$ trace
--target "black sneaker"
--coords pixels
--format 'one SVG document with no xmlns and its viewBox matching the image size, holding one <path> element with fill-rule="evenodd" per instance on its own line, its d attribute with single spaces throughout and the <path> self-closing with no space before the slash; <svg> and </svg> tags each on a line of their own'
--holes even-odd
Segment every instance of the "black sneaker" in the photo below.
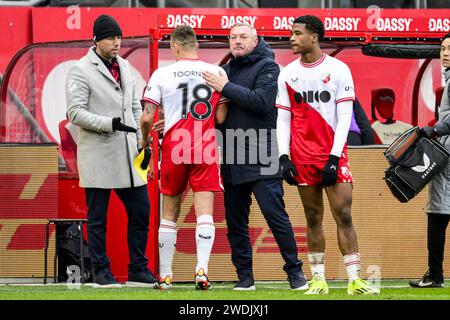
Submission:
<svg viewBox="0 0 450 320">
<path fill-rule="evenodd" d="M 114 277 L 110 270 L 108 269 L 104 269 L 95 273 L 93 277 L 93 288 L 121 288 L 122 286 Z"/>
<path fill-rule="evenodd" d="M 234 286 L 233 290 L 242 290 L 240 291 L 249 290 L 256 290 L 254 283 L 254 280 L 253 275 L 249 274 L 244 274 L 246 275 L 239 275 L 239 280 L 235 286 Z"/>
<path fill-rule="evenodd" d="M 428 270 L 421 279 L 417 280 L 413 280 L 409 281 L 409 285 L 412 287 L 417 288 L 443 288 L 444 286 L 444 282 L 438 282 L 431 278 Z"/>
<path fill-rule="evenodd" d="M 148 287 L 153 288 L 154 284 L 158 282 L 158 281 L 151 273 L 148 269 L 146 270 L 141 272 L 135 273 L 129 273 L 128 277 L 128 281 L 126 282 L 126 286 L 131 287 Z"/>
<path fill-rule="evenodd" d="M 305 276 L 302 270 L 301 270 L 288 274 L 288 280 L 290 284 L 291 289 L 294 290 L 307 290 L 308 288 L 308 284 Z"/>
</svg>

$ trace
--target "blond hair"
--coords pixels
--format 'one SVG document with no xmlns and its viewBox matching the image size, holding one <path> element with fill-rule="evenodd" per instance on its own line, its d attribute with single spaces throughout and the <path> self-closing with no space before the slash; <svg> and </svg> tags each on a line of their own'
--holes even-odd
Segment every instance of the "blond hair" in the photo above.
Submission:
<svg viewBox="0 0 450 320">
<path fill-rule="evenodd" d="M 252 25 L 245 23 L 236 23 L 231 26 L 230 31 L 230 33 L 232 29 L 236 27 L 243 26 L 245 26 L 249 28 L 250 29 L 250 33 L 255 39 L 257 36 L 257 32 L 256 28 Z"/>
</svg>

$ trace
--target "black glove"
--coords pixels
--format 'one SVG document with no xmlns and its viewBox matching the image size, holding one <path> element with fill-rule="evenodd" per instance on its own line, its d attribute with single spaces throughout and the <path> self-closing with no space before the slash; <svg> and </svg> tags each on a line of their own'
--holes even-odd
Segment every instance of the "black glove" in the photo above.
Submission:
<svg viewBox="0 0 450 320">
<path fill-rule="evenodd" d="M 421 128 L 419 134 L 421 136 L 426 137 L 430 139 L 436 138 L 437 134 L 433 127 L 428 126 L 424 126 L 426 127 Z"/>
<path fill-rule="evenodd" d="M 322 186 L 325 187 L 331 186 L 335 184 L 338 176 L 338 166 L 339 160 L 340 158 L 334 155 L 330 155 L 328 160 L 325 166 L 322 171 Z"/>
<path fill-rule="evenodd" d="M 282 175 L 284 180 L 290 185 L 298 185 L 298 183 L 294 177 L 294 176 L 298 176 L 298 173 L 295 167 L 292 162 L 289 158 L 288 155 L 284 154 L 284 155 L 280 156 L 279 160 L 280 160 Z"/>
<path fill-rule="evenodd" d="M 131 132 L 136 133 L 137 131 L 135 128 L 128 126 L 122 123 L 121 124 L 121 119 L 120 117 L 116 117 L 112 119 L 112 125 L 113 131 L 118 131 Z"/>
<path fill-rule="evenodd" d="M 147 146 L 144 150 L 144 157 L 140 165 L 141 169 L 146 170 L 148 168 L 151 156 L 152 153 L 150 148 L 148 147 Z M 139 155 L 142 150 L 142 148 L 138 150 Z"/>
</svg>

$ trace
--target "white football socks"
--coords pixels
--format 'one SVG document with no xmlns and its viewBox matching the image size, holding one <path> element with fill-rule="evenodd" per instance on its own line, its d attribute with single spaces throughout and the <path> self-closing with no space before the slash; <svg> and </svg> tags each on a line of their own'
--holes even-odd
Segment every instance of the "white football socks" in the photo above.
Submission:
<svg viewBox="0 0 450 320">
<path fill-rule="evenodd" d="M 358 253 L 352 253 L 354 254 L 344 255 L 343 258 L 349 281 L 350 282 L 360 278 L 360 254 Z"/>
<path fill-rule="evenodd" d="M 325 281 L 325 274 L 324 257 L 324 253 L 322 252 L 312 252 L 308 253 L 308 258 L 310 265 L 312 275 L 314 280 L 321 280 Z"/>
<path fill-rule="evenodd" d="M 158 236 L 159 252 L 159 274 L 161 279 L 165 279 L 168 274 L 172 278 L 173 273 L 172 270 L 173 258 L 176 246 L 177 234 L 176 223 L 169 220 L 162 219 L 160 224 Z"/>
<path fill-rule="evenodd" d="M 195 234 L 197 249 L 197 260 L 196 273 L 202 268 L 207 275 L 208 271 L 208 266 L 209 260 L 215 237 L 215 228 L 213 219 L 212 215 L 204 214 L 205 215 L 198 216 L 197 219 L 196 234 Z"/>
</svg>

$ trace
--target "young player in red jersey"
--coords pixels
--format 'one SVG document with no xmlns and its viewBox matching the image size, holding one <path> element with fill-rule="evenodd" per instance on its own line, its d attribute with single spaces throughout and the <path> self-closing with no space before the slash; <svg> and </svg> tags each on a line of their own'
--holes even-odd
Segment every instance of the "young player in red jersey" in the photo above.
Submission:
<svg viewBox="0 0 450 320">
<path fill-rule="evenodd" d="M 159 239 L 160 279 L 156 287 L 162 289 L 171 289 L 173 276 L 172 265 L 177 235 L 176 225 L 180 212 L 182 195 L 189 183 L 194 193 L 194 203 L 197 220 L 196 234 L 197 254 L 197 264 L 195 272 L 195 284 L 197 289 L 207 290 L 211 287 L 207 276 L 209 259 L 215 236 L 213 216 L 214 193 L 223 190 L 217 150 L 217 139 L 215 129 L 215 121 L 222 122 L 226 114 L 226 104 L 220 99 L 221 95 L 205 83 L 201 73 L 205 71 L 226 74 L 222 68 L 199 60 L 197 53 L 198 45 L 194 30 L 188 26 L 180 26 L 175 28 L 171 35 L 170 48 L 176 59 L 176 63 L 158 69 L 153 73 L 143 97 L 144 107 L 141 122 L 143 140 L 141 145 L 144 149 L 148 144 L 149 133 L 152 126 L 154 113 L 159 106 L 163 108 L 165 121 L 163 138 L 161 146 L 162 157 L 161 164 L 161 192 L 163 196 L 164 208 L 159 230 Z"/>
<path fill-rule="evenodd" d="M 309 284 L 311 288 L 304 294 L 328 294 L 328 287 L 325 277 L 324 262 L 325 238 L 322 225 L 323 217 L 323 189 L 325 189 L 333 216 L 337 224 L 338 242 L 349 279 L 347 294 L 379 294 L 379 289 L 372 287 L 365 281 L 360 278 L 360 260 L 355 229 L 352 222 L 351 212 L 352 194 L 352 178 L 347 153 L 346 141 L 351 122 L 352 106 L 355 96 L 352 76 L 347 64 L 322 52 L 319 43 L 324 35 L 324 25 L 318 17 L 308 15 L 296 18 L 293 23 L 290 43 L 294 54 L 301 54 L 300 58 L 287 65 L 281 72 L 278 81 L 277 108 L 278 106 L 277 135 L 283 177 L 289 184 L 298 186 L 299 194 L 303 204 L 307 222 L 308 257 L 313 277 Z"/>
</svg>

